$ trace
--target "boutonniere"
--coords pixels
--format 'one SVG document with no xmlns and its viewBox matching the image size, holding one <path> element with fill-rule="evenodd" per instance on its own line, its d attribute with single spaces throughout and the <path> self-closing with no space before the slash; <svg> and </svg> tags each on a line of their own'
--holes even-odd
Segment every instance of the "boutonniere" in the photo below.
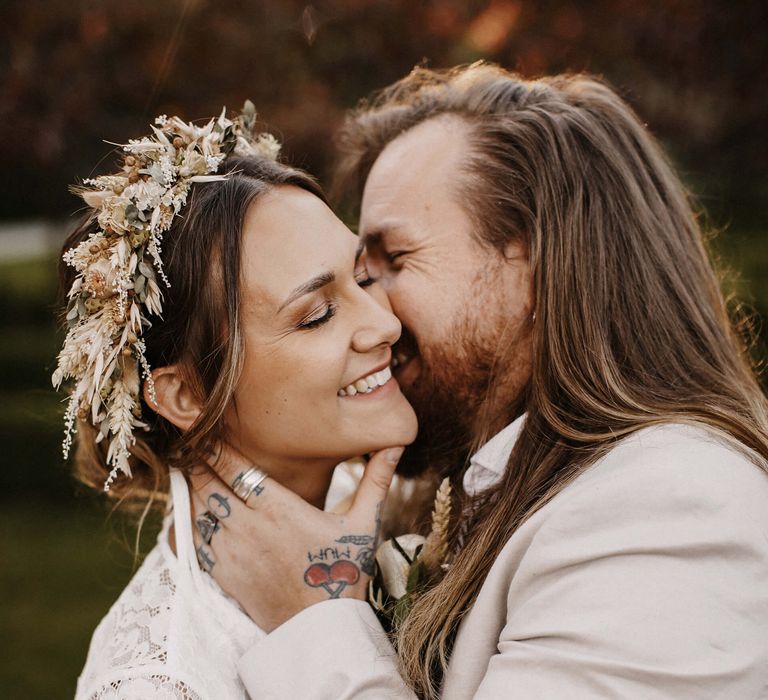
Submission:
<svg viewBox="0 0 768 700">
<path fill-rule="evenodd" d="M 449 478 L 444 478 L 436 493 L 432 514 L 431 530 L 427 538 L 417 534 L 406 534 L 386 540 L 378 548 L 376 554 L 377 573 L 369 585 L 369 602 L 386 628 L 393 629 L 404 621 L 414 601 L 426 587 L 438 581 L 448 568 L 448 539 L 451 509 L 451 489 Z"/>
</svg>

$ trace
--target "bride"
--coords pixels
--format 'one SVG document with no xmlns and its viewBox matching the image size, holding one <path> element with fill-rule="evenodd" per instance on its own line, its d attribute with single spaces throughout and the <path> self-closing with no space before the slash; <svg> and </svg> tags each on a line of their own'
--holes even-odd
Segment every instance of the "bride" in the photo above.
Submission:
<svg viewBox="0 0 768 700">
<path fill-rule="evenodd" d="M 367 518 L 356 518 L 356 508 L 366 508 L 390 474 L 401 450 L 386 447 L 411 443 L 416 433 L 416 417 L 390 373 L 391 348 L 401 328 L 365 265 L 358 240 L 330 211 L 318 186 L 308 175 L 277 161 L 278 143 L 268 134 L 256 135 L 254 107 L 248 102 L 242 115 L 232 121 L 223 114 L 201 127 L 160 116 L 151 136 L 126 144 L 119 171 L 86 182 L 79 192 L 91 211 L 67 241 L 60 272 L 67 303 L 63 312 L 69 328 L 53 379 L 70 389 L 65 455 L 76 437 L 76 470 L 82 480 L 128 502 L 150 503 L 169 490 L 169 508 L 157 544 L 96 630 L 77 689 L 77 698 L 247 698 L 234 663 L 264 632 L 208 576 L 217 563 L 208 544 L 237 504 L 214 492 L 201 507 L 193 538 L 188 475 L 202 472 L 225 440 L 255 465 L 239 474 L 231 486 L 243 501 L 259 497 L 266 475 L 319 508 L 324 505 L 335 465 L 351 456 L 375 452 L 346 518 L 354 534 L 335 550 L 314 553 L 326 578 L 315 582 L 333 597 L 367 585 L 374 532 L 366 531 Z"/>
</svg>

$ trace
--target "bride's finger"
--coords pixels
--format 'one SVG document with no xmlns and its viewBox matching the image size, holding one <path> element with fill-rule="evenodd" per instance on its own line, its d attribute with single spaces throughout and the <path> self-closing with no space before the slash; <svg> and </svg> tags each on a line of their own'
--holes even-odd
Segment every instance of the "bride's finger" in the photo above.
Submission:
<svg viewBox="0 0 768 700">
<path fill-rule="evenodd" d="M 220 442 L 212 452 L 210 464 L 215 473 L 231 488 L 238 478 L 246 474 L 250 470 L 259 468 L 254 464 L 238 450 L 226 443 Z"/>
<path fill-rule="evenodd" d="M 201 569 L 214 576 L 214 570 L 218 561 L 218 557 L 216 553 L 211 539 L 206 541 L 207 539 L 198 527 L 192 527 L 193 542 L 198 563 Z"/>
<path fill-rule="evenodd" d="M 205 543 L 210 544 L 214 535 L 229 527 L 231 522 L 231 511 L 227 512 L 218 501 L 213 500 L 210 504 L 191 488 L 191 512 L 193 530 L 199 533 Z"/>
<path fill-rule="evenodd" d="M 193 505 L 196 517 L 207 511 L 223 523 L 240 511 L 244 511 L 247 507 L 214 472 L 207 473 L 198 470 L 188 475 L 193 498 Z"/>
<path fill-rule="evenodd" d="M 378 512 L 380 505 L 386 498 L 398 462 L 404 450 L 404 447 L 392 447 L 377 452 L 369 459 L 349 513 L 369 519 Z"/>
</svg>

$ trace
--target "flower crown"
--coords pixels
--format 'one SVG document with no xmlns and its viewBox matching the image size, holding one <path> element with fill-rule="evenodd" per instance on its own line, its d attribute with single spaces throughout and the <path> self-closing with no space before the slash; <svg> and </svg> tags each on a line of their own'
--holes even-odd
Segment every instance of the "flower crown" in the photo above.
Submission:
<svg viewBox="0 0 768 700">
<path fill-rule="evenodd" d="M 148 429 L 141 419 L 140 376 L 147 380 L 152 401 L 155 397 L 142 331 L 150 326 L 149 315 L 161 315 L 163 297 L 157 277 L 169 288 L 161 260 L 161 238 L 186 203 L 192 183 L 225 180 L 227 175 L 216 174 L 228 153 L 276 160 L 281 146 L 270 133 L 255 134 L 256 114 L 254 104 L 247 100 L 240 116 L 230 121 L 224 108 L 220 116 L 199 127 L 175 117 L 159 116 L 152 127 L 152 135 L 125 144 L 122 171 L 84 181 L 85 187 L 74 189 L 92 209 L 99 228 L 80 244 L 64 253 L 63 260 L 78 273 L 68 293 L 67 321 L 68 331 L 51 381 L 57 390 L 65 380 L 72 385 L 65 416 L 64 459 L 68 457 L 76 429 L 76 419 L 88 419 L 99 431 L 96 441 L 108 440 L 107 462 L 111 470 L 103 488 L 106 492 L 120 472 L 130 477 L 129 456 L 136 428 Z"/>
</svg>

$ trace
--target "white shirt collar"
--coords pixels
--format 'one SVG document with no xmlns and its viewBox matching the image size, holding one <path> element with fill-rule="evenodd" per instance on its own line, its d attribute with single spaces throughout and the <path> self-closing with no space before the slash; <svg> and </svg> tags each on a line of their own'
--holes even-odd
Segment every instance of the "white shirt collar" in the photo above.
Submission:
<svg viewBox="0 0 768 700">
<path fill-rule="evenodd" d="M 480 448 L 470 460 L 470 466 L 465 473 L 463 480 L 463 486 L 466 494 L 472 496 L 496 484 L 503 476 L 509 457 L 522 428 L 525 418 L 525 413 L 505 427 Z"/>
</svg>

